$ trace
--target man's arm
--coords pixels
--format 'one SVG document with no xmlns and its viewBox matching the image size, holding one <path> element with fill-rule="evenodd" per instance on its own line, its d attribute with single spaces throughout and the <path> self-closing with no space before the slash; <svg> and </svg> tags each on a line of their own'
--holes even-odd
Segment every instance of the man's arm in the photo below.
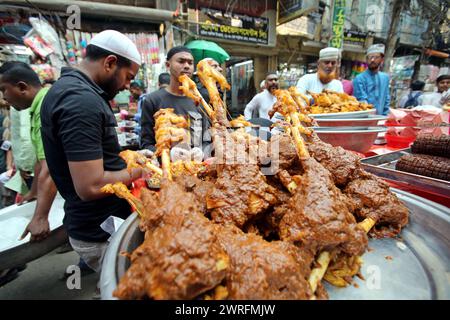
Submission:
<svg viewBox="0 0 450 320">
<path fill-rule="evenodd" d="M 256 95 L 246 106 L 244 111 L 244 115 L 246 120 L 250 120 L 253 116 L 253 111 L 258 108 L 259 105 L 258 100 Z"/>
<path fill-rule="evenodd" d="M 37 180 L 37 201 L 35 211 L 32 219 L 22 235 L 22 239 L 29 233 L 31 233 L 31 241 L 41 241 L 50 235 L 50 229 L 48 220 L 48 216 L 57 191 L 56 187 L 50 175 L 46 161 L 47 160 L 40 160 L 39 163 L 40 168 L 39 175 L 34 178 Z"/>
<path fill-rule="evenodd" d="M 80 161 L 69 161 L 68 164 L 72 179 L 78 196 L 84 201 L 89 201 L 103 198 L 110 195 L 99 191 L 103 186 L 109 183 L 121 182 L 128 185 L 133 181 L 141 177 L 143 171 L 139 168 L 133 168 L 130 174 L 127 169 L 125 169 L 118 171 L 104 171 L 103 164 L 103 159 L 96 159 L 98 160 Z"/>
<path fill-rule="evenodd" d="M 385 79 L 387 87 L 385 97 L 385 105 L 383 106 L 383 110 L 382 114 L 385 115 L 386 115 L 389 113 L 391 97 L 390 96 L 390 85 L 389 76 L 387 75 L 385 75 Z"/>
<path fill-rule="evenodd" d="M 358 101 L 363 102 L 368 102 L 368 99 L 366 90 L 365 90 L 363 81 L 362 76 L 358 75 L 353 81 L 354 89 L 354 95 Z"/>
<path fill-rule="evenodd" d="M 298 81 L 296 86 L 298 91 L 303 94 L 306 94 L 306 92 L 309 88 L 309 75 L 303 75 Z"/>
<path fill-rule="evenodd" d="M 155 145 L 156 143 L 154 129 L 155 121 L 153 116 L 156 111 L 156 109 L 150 97 L 146 97 L 142 103 L 141 116 L 140 126 L 141 124 L 141 149 L 149 149 L 155 152 Z"/>
<path fill-rule="evenodd" d="M 36 199 L 38 190 L 38 182 L 41 169 L 41 163 L 42 162 L 38 161 L 35 163 L 34 170 L 34 176 L 31 188 L 26 195 L 24 195 L 22 199 L 18 204 L 19 205 L 23 204 L 24 202 L 28 202 L 32 200 Z"/>
</svg>

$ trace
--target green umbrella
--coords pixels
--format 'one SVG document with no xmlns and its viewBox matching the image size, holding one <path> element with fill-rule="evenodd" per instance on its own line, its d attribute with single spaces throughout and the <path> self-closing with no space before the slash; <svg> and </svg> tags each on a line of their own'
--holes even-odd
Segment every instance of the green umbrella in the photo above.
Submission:
<svg viewBox="0 0 450 320">
<path fill-rule="evenodd" d="M 203 40 L 195 40 L 186 44 L 186 47 L 190 49 L 192 52 L 196 63 L 201 60 L 205 58 L 211 58 L 215 60 L 220 63 L 222 63 L 230 58 L 227 52 L 217 44 L 214 42 Z"/>
</svg>

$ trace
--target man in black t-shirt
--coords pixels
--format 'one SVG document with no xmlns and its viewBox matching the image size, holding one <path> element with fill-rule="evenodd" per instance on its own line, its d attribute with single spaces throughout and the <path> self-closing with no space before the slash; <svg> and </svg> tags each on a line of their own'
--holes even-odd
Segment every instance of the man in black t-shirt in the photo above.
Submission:
<svg viewBox="0 0 450 320">
<path fill-rule="evenodd" d="M 140 55 L 134 43 L 124 35 L 116 31 L 106 30 L 94 36 L 86 49 L 86 57 L 77 69 L 63 68 L 60 79 L 50 89 L 43 102 L 41 110 L 42 136 L 46 157 L 50 173 L 59 191 L 65 200 L 65 212 L 64 223 L 73 248 L 94 271 L 100 271 L 102 259 L 107 246 L 109 235 L 101 229 L 100 224 L 110 216 L 125 218 L 132 212 L 127 202 L 113 195 L 108 195 L 99 191 L 104 185 L 120 181 L 127 184 L 142 175 L 140 168 L 128 173 L 125 162 L 119 157 L 120 148 L 116 132 L 117 123 L 109 102 L 119 91 L 129 88 L 130 82 L 138 72 L 140 64 Z"/>
<path fill-rule="evenodd" d="M 205 147 L 211 140 L 208 130 L 210 128 L 210 124 L 206 114 L 195 105 L 192 99 L 186 97 L 179 88 L 180 84 L 178 80 L 180 75 L 185 74 L 191 77 L 194 70 L 194 59 L 190 50 L 185 47 L 180 46 L 172 48 L 168 53 L 166 60 L 166 66 L 170 74 L 170 83 L 168 87 L 151 93 L 147 95 L 142 105 L 141 132 L 141 148 L 154 151 L 156 142 L 154 128 L 155 123 L 154 114 L 159 110 L 165 108 L 173 108 L 176 114 L 186 116 L 190 125 L 191 143 L 191 147 Z"/>
</svg>

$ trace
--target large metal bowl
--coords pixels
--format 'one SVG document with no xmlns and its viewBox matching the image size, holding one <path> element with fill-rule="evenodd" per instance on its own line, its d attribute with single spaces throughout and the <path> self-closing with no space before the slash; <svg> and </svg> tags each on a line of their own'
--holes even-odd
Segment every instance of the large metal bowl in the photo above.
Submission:
<svg viewBox="0 0 450 320">
<path fill-rule="evenodd" d="M 380 299 L 420 299 L 424 300 L 439 299 L 450 299 L 450 278 L 448 277 L 450 264 L 450 210 L 440 205 L 425 199 L 400 190 L 392 189 L 406 205 L 410 212 L 410 222 L 402 231 L 401 236 L 403 240 L 389 238 L 385 239 L 370 239 L 369 246 L 372 250 L 365 253 L 362 258 L 364 262 L 361 271 L 364 280 L 355 277 L 355 281 L 358 287 L 351 286 L 340 288 L 326 285 L 330 298 L 334 300 L 345 299 L 349 300 Z M 102 267 L 100 286 L 102 299 L 115 299 L 112 293 L 130 265 L 129 259 L 123 256 L 121 252 L 132 252 L 144 241 L 144 235 L 139 229 L 139 218 L 134 212 L 121 226 L 113 236 L 106 252 Z"/>
<path fill-rule="evenodd" d="M 315 119 L 319 126 L 322 127 L 358 127 L 356 128 L 365 127 L 370 127 L 377 126 L 378 122 L 382 121 L 387 119 L 387 116 L 369 114 L 367 118 L 317 118 Z"/>
<path fill-rule="evenodd" d="M 347 150 L 350 150 L 362 153 L 366 153 L 371 147 L 376 139 L 378 134 L 386 131 L 387 129 L 383 127 L 364 127 L 352 129 L 345 129 L 321 128 L 319 127 L 314 129 L 318 136 L 321 140 L 334 146 L 340 146 Z"/>
</svg>

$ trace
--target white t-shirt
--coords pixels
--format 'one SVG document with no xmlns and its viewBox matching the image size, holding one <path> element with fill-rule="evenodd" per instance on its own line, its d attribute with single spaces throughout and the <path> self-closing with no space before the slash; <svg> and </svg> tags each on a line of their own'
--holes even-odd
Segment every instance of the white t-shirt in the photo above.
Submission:
<svg viewBox="0 0 450 320">
<path fill-rule="evenodd" d="M 342 93 L 344 92 L 342 83 L 338 80 L 333 80 L 327 84 L 323 84 L 318 77 L 317 73 L 309 74 L 305 75 L 298 80 L 296 87 L 300 93 L 306 94 L 306 91 L 309 91 L 313 93 L 321 93 L 325 89 L 337 92 Z"/>
<path fill-rule="evenodd" d="M 254 96 L 252 100 L 248 103 L 244 111 L 244 115 L 246 120 L 252 119 L 252 114 L 254 110 L 258 111 L 258 118 L 270 119 L 268 112 L 271 110 L 277 99 L 266 89 L 264 91 Z"/>
<path fill-rule="evenodd" d="M 434 93 L 425 93 L 423 96 L 421 105 L 431 105 L 437 107 L 442 108 L 442 105 L 440 101 L 442 97 L 442 93 L 436 92 L 432 92 Z"/>
</svg>

